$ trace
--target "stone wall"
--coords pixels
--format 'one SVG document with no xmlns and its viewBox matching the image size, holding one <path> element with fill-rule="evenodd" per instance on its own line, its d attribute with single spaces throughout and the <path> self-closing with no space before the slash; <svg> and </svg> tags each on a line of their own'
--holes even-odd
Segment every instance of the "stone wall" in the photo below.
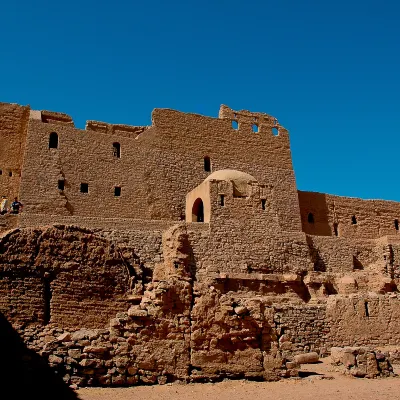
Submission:
<svg viewBox="0 0 400 400">
<path fill-rule="evenodd" d="M 185 195 L 204 180 L 211 173 L 204 170 L 204 157 L 210 157 L 212 171 L 229 168 L 247 171 L 255 176 L 260 182 L 274 186 L 274 202 L 283 226 L 289 230 L 300 230 L 299 210 L 288 135 L 284 128 L 277 125 L 280 133 L 277 137 L 272 134 L 273 121 L 271 117 L 255 113 L 242 113 L 238 131 L 231 127 L 232 118 L 225 107 L 220 119 L 168 110 L 153 110 L 153 125 L 147 129 L 130 128 L 137 134 L 119 135 L 120 130 L 92 122 L 85 131 L 76 129 L 72 125 L 56 121 L 31 118 L 29 124 L 21 193 L 22 199 L 26 204 L 26 212 L 40 214 L 74 215 L 107 218 L 164 219 L 177 221 L 184 219 Z M 58 136 L 58 149 L 49 148 L 49 136 L 54 131 Z M 259 119 L 260 132 L 255 133 L 251 131 L 250 117 Z M 113 145 L 116 141 L 120 146 L 120 157 L 114 156 Z M 80 193 L 80 183 L 88 183 L 88 193 Z M 64 190 L 58 190 L 58 180 L 65 180 Z M 121 187 L 121 196 L 114 196 L 114 187 Z"/>
<path fill-rule="evenodd" d="M 112 316 L 119 310 L 127 310 L 128 306 L 126 298 L 135 279 L 134 269 L 138 261 L 133 253 L 125 250 L 123 256 L 121 250 L 108 241 L 94 235 L 89 231 L 77 228 L 52 227 L 47 229 L 17 230 L 11 231 L 0 239 L 0 311 L 12 322 L 26 325 L 34 323 L 46 324 L 50 322 L 61 323 L 66 327 L 84 326 L 89 327 L 104 327 Z"/>
<path fill-rule="evenodd" d="M 336 196 L 320 193 L 298 191 L 302 225 L 304 232 L 314 235 L 327 236 L 337 236 L 349 238 L 360 238 L 373 239 L 388 235 L 397 235 L 399 232 L 400 214 L 400 203 L 392 201 L 376 200 L 365 200 L 361 199 Z M 310 212 L 313 216 L 313 222 L 308 221 Z"/>
<path fill-rule="evenodd" d="M 29 114 L 29 107 L 25 107 L 14 104 L 0 103 L 0 193 L 0 197 L 5 196 L 10 199 L 19 195 L 19 190 L 25 145 L 28 122 Z"/>
</svg>

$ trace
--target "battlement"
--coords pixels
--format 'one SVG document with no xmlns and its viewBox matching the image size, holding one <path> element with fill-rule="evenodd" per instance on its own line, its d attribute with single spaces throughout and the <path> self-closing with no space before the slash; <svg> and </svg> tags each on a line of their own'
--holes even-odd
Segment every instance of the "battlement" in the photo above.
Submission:
<svg viewBox="0 0 400 400">
<path fill-rule="evenodd" d="M 32 119 L 39 120 L 44 123 L 46 123 L 66 125 L 73 127 L 75 126 L 72 117 L 67 114 L 59 112 L 56 112 L 44 110 L 40 111 L 36 110 L 30 110 L 30 114 L 29 118 Z"/>
<path fill-rule="evenodd" d="M 133 126 L 122 124 L 111 124 L 103 122 L 88 120 L 84 129 L 89 131 L 93 131 L 105 134 L 118 136 L 125 137 L 135 138 L 149 128 L 148 126 Z"/>
<path fill-rule="evenodd" d="M 232 125 L 239 131 L 250 131 L 254 133 L 271 133 L 275 136 L 288 135 L 288 131 L 282 126 L 278 122 L 277 118 L 265 113 L 253 112 L 246 110 L 235 111 L 225 105 L 221 105 L 218 118 L 232 121 Z"/>
</svg>

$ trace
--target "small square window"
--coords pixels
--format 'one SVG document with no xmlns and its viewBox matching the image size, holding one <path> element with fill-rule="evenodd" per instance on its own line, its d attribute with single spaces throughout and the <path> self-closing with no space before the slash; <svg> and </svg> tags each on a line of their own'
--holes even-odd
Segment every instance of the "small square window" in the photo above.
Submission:
<svg viewBox="0 0 400 400">
<path fill-rule="evenodd" d="M 88 193 L 88 183 L 81 183 L 80 188 L 80 192 L 83 193 Z"/>
<path fill-rule="evenodd" d="M 118 197 L 121 196 L 121 187 L 114 187 L 114 196 Z"/>
<path fill-rule="evenodd" d="M 64 190 L 65 186 L 65 180 L 61 179 L 63 180 L 58 180 L 58 189 L 62 191 Z"/>
</svg>

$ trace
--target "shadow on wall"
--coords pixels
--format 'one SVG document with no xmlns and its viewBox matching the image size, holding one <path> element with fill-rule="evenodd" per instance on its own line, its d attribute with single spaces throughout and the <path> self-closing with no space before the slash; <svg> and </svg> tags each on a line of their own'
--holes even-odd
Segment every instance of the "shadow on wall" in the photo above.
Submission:
<svg viewBox="0 0 400 400">
<path fill-rule="evenodd" d="M 302 228 L 303 232 L 311 235 L 326 236 L 333 236 L 334 234 L 332 228 L 329 224 L 329 212 L 325 194 L 320 193 L 304 192 L 298 191 L 301 214 Z"/>
<path fill-rule="evenodd" d="M 31 399 L 50 400 L 56 399 L 60 400 L 67 399 L 75 400 L 79 399 L 75 392 L 68 387 L 64 382 L 61 377 L 56 375 L 48 365 L 46 360 L 33 351 L 27 348 L 18 334 L 4 316 L 0 312 L 0 342 L 2 346 L 1 351 L 0 378 L 1 390 L 3 394 L 8 393 L 4 398 L 11 398 L 17 400 L 31 398 Z"/>
</svg>

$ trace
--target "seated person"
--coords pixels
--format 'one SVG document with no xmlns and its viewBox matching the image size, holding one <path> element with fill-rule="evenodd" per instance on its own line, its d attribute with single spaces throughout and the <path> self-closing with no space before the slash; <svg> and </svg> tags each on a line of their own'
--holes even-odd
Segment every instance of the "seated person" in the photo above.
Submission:
<svg viewBox="0 0 400 400">
<path fill-rule="evenodd" d="M 20 212 L 20 208 L 22 211 L 23 204 L 18 201 L 17 196 L 11 204 L 11 208 L 10 213 L 14 214 L 18 214 Z"/>
</svg>

